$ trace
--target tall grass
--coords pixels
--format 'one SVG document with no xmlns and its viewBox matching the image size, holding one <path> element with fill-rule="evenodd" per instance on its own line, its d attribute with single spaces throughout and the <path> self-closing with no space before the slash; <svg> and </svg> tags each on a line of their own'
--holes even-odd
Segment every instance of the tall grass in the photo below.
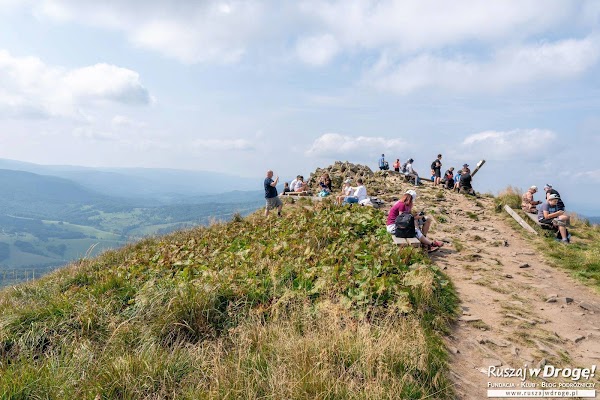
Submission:
<svg viewBox="0 0 600 400">
<path fill-rule="evenodd" d="M 443 274 L 420 252 L 409 248 L 399 252 L 383 226 L 384 214 L 369 207 L 337 207 L 325 203 L 287 207 L 287 218 L 265 219 L 259 214 L 144 241 L 93 259 L 85 259 L 38 281 L 0 291 L 0 398 L 208 399 L 271 398 L 309 399 L 316 398 L 453 398 L 447 375 L 447 358 L 441 338 L 456 314 L 457 295 Z"/>
</svg>

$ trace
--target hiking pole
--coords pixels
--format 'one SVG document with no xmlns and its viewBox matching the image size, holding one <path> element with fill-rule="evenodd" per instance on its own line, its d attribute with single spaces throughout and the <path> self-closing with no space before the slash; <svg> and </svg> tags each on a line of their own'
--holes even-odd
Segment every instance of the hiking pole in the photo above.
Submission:
<svg viewBox="0 0 600 400">
<path fill-rule="evenodd" d="M 475 177 L 474 176 L 478 171 L 481 167 L 482 166 L 484 165 L 486 161 L 484 160 L 480 160 L 477 164 L 475 170 L 471 173 L 471 177 Z"/>
</svg>

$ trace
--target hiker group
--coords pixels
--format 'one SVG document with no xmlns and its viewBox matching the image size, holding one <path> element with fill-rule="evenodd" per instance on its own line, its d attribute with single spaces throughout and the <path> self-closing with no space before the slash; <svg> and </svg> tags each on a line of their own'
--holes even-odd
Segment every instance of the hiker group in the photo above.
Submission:
<svg viewBox="0 0 600 400">
<path fill-rule="evenodd" d="M 468 164 L 463 164 L 462 168 L 455 173 L 455 167 L 448 168 L 442 176 L 442 154 L 438 154 L 436 159 L 431 164 L 431 180 L 435 186 L 440 185 L 445 188 L 467 194 L 476 195 L 472 186 L 472 175 Z M 409 158 L 406 162 L 401 163 L 399 158 L 392 164 L 394 172 L 402 174 L 417 187 L 422 184 L 421 179 L 417 171 L 413 168 L 414 158 Z M 383 153 L 378 162 L 380 170 L 389 171 L 389 165 Z"/>
<path fill-rule="evenodd" d="M 544 185 L 545 197 L 545 202 L 534 200 L 534 196 L 538 190 L 537 186 L 533 185 L 522 196 L 522 200 L 521 207 L 524 212 L 532 214 L 537 214 L 537 219 L 541 227 L 550 229 L 557 230 L 557 239 L 564 243 L 570 243 L 570 235 L 567 228 L 570 224 L 570 217 L 565 212 L 565 205 L 561 198 L 559 193 L 553 188 L 551 184 Z"/>
</svg>

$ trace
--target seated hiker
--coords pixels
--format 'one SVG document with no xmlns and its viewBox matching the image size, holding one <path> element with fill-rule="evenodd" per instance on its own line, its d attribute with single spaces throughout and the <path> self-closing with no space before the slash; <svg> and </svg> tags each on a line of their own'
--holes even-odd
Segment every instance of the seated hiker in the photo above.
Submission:
<svg viewBox="0 0 600 400">
<path fill-rule="evenodd" d="M 341 195 L 337 196 L 336 199 L 336 204 L 342 204 L 343 201 L 345 197 L 352 196 L 354 192 L 354 190 L 350 185 L 351 181 L 350 177 L 344 181 Z"/>
<path fill-rule="evenodd" d="M 328 173 L 324 173 L 321 177 L 319 183 L 320 189 L 319 196 L 324 197 L 330 195 L 332 191 L 332 184 Z"/>
<path fill-rule="evenodd" d="M 363 181 L 360 177 L 357 181 L 358 186 L 352 188 L 353 190 L 353 194 L 345 197 L 343 201 L 344 204 L 358 203 L 367 199 L 367 192 L 365 186 L 363 185 Z"/>
<path fill-rule="evenodd" d="M 543 203 L 538 212 L 538 221 L 542 224 L 550 225 L 558 229 L 562 243 L 569 243 L 570 241 L 568 232 L 566 227 L 570 222 L 570 217 L 566 215 L 564 210 L 560 210 L 558 206 L 559 196 L 555 194 L 550 194 L 546 202 Z"/>
<path fill-rule="evenodd" d="M 454 167 L 450 167 L 446 172 L 445 170 L 444 176 L 441 181 L 445 188 L 449 189 L 453 189 L 454 185 L 454 177 L 453 170 L 454 172 Z"/>
<path fill-rule="evenodd" d="M 537 206 L 538 205 L 543 203 L 540 201 L 534 201 L 534 195 L 537 191 L 537 186 L 533 185 L 522 196 L 522 202 L 521 207 L 524 212 L 531 213 L 538 213 Z"/>
<path fill-rule="evenodd" d="M 411 214 L 412 208 L 417 195 L 414 190 L 407 190 L 400 200 L 393 205 L 388 214 L 386 225 L 386 230 L 397 237 L 416 237 L 423 245 L 427 246 L 428 251 L 435 251 L 444 245 L 443 242 L 433 241 L 427 238 L 426 235 L 431 224 L 431 220 L 423 215 L 423 213 L 419 213 L 416 217 Z"/>
<path fill-rule="evenodd" d="M 400 163 L 399 159 L 396 159 L 396 160 L 393 165 L 394 171 L 396 172 L 400 172 L 401 163 Z"/>
<path fill-rule="evenodd" d="M 289 187 L 291 192 L 294 192 L 295 190 L 296 185 L 301 176 L 302 175 L 297 175 L 296 178 L 291 181 Z"/>
<path fill-rule="evenodd" d="M 467 167 L 464 167 L 460 178 L 459 185 L 459 191 L 460 193 L 464 193 L 472 195 L 475 195 L 475 191 L 473 190 L 472 185 L 471 183 L 472 179 L 470 172 L 467 165 Z"/>
<path fill-rule="evenodd" d="M 565 205 L 560 196 L 559 192 L 554 189 L 553 189 L 552 185 L 548 184 L 546 184 L 544 188 L 546 195 L 546 199 L 548 199 L 551 194 L 555 194 L 560 197 L 559 198 L 557 205 L 559 210 L 565 210 Z"/>
<path fill-rule="evenodd" d="M 414 161 L 411 157 L 407 162 L 405 166 L 405 175 L 412 178 L 415 185 L 416 186 L 420 185 L 420 179 L 418 174 L 413 168 L 412 164 Z"/>
<path fill-rule="evenodd" d="M 290 186 L 289 186 L 288 182 L 285 182 L 284 184 L 284 188 L 282 194 L 284 194 L 290 192 L 291 192 Z"/>
<path fill-rule="evenodd" d="M 382 154 L 380 159 L 379 160 L 379 169 L 382 170 L 387 170 L 389 169 L 389 165 L 387 161 L 385 161 L 384 154 Z"/>
<path fill-rule="evenodd" d="M 308 185 L 304 182 L 304 178 L 303 176 L 299 176 L 296 183 L 294 189 L 293 187 L 293 192 L 296 193 L 306 193 L 308 189 Z"/>
</svg>

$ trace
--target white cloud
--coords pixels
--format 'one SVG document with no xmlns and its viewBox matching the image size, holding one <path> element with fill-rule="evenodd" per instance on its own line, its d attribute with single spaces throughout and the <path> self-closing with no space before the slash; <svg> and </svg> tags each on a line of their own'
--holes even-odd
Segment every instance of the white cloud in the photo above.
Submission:
<svg viewBox="0 0 600 400">
<path fill-rule="evenodd" d="M 509 131 L 487 131 L 481 132 L 467 136 L 461 144 L 460 149 L 461 154 L 467 154 L 471 155 L 475 158 L 481 158 L 491 160 L 513 161 L 520 160 L 532 161 L 547 158 L 556 146 L 555 142 L 557 138 L 557 134 L 553 131 L 541 129 L 518 129 Z"/>
<path fill-rule="evenodd" d="M 265 20 L 265 5 L 260 1 L 206 1 L 198 2 L 183 0 L 169 2 L 148 0 L 143 2 L 128 1 L 106 2 L 79 0 L 52 0 L 35 6 L 35 13 L 42 18 L 49 18 L 56 21 L 81 23 L 115 31 L 123 32 L 131 43 L 140 47 L 153 50 L 186 63 L 208 62 L 225 63 L 238 61 L 252 41 L 261 36 L 268 30 L 270 25 Z"/>
<path fill-rule="evenodd" d="M 125 116 L 121 115 L 116 115 L 112 118 L 111 123 L 112 127 L 121 128 L 144 128 L 147 126 L 145 123 L 137 121 Z"/>
<path fill-rule="evenodd" d="M 297 54 L 301 61 L 302 61 L 309 65 L 318 66 L 326 65 L 335 57 L 339 50 L 339 46 L 335 38 L 329 34 L 324 34 L 326 35 L 314 36 L 300 39 L 297 44 L 296 49 Z"/>
<path fill-rule="evenodd" d="M 574 177 L 586 182 L 595 182 L 600 183 L 600 169 L 595 169 L 597 170 L 592 170 L 581 172 L 576 173 L 575 172 Z"/>
<path fill-rule="evenodd" d="M 406 94 L 420 89 L 435 88 L 459 92 L 476 92 L 505 91 L 526 83 L 556 79 L 567 79 L 575 77 L 585 72 L 600 60 L 600 42 L 597 37 L 591 36 L 580 40 L 571 39 L 535 45 L 510 47 L 498 50 L 489 61 L 471 60 L 461 57 L 447 59 L 430 55 L 421 55 L 406 62 L 395 64 L 387 56 L 383 56 L 363 80 L 366 84 L 375 86 L 378 90 L 389 91 L 401 94 Z"/>
<path fill-rule="evenodd" d="M 248 140 L 242 139 L 199 139 L 193 142 L 193 146 L 201 151 L 229 151 L 233 150 L 238 151 L 245 151 L 252 150 L 256 147 Z"/>
<path fill-rule="evenodd" d="M 6 51 L 0 49 L 0 114 L 23 118 L 45 118 L 53 116 L 73 117 L 81 114 L 86 106 L 106 102 L 126 104 L 149 104 L 150 98 L 147 89 L 141 84 L 138 73 L 128 69 L 106 64 L 99 64 L 70 70 L 60 67 L 46 65 L 40 59 L 33 57 L 14 57 Z"/>
<path fill-rule="evenodd" d="M 375 49 L 386 48 L 405 53 L 430 49 L 436 49 L 468 41 L 490 43 L 535 34 L 566 21 L 574 13 L 578 11 L 575 4 L 567 2 L 549 2 L 542 0 L 509 0 L 490 2 L 463 0 L 442 2 L 435 0 L 341 0 L 326 2 L 318 0 L 309 0 L 301 3 L 300 9 L 312 20 L 321 23 L 320 30 L 333 34 L 339 42 L 349 49 Z"/>
<path fill-rule="evenodd" d="M 435 0 L 339 0 L 329 1 L 315 0 L 271 2 L 264 0 L 251 0 L 195 1 L 177 0 L 166 2 L 157 0 L 105 2 L 86 0 L 22 0 L 21 5 L 31 7 L 37 18 L 88 25 L 123 33 L 133 45 L 153 50 L 186 63 L 226 63 L 239 61 L 245 54 L 266 47 L 285 49 L 289 43 L 296 43 L 292 49 L 301 60 L 311 65 L 325 65 L 340 53 L 355 54 L 360 51 L 391 51 L 406 54 L 441 49 L 466 43 L 505 43 L 536 35 L 572 22 L 573 18 L 586 19 L 582 16 L 590 7 L 580 7 L 576 2 L 535 0 L 508 0 L 492 2 L 480 2 L 469 0 L 442 2 Z"/>
<path fill-rule="evenodd" d="M 355 137 L 347 136 L 335 133 L 326 133 L 317 138 L 304 155 L 311 156 L 333 158 L 362 159 L 372 154 L 379 154 L 387 152 L 395 152 L 406 151 L 408 145 L 404 140 L 398 139 L 390 139 L 382 137 L 373 137 L 361 136 Z"/>
</svg>

